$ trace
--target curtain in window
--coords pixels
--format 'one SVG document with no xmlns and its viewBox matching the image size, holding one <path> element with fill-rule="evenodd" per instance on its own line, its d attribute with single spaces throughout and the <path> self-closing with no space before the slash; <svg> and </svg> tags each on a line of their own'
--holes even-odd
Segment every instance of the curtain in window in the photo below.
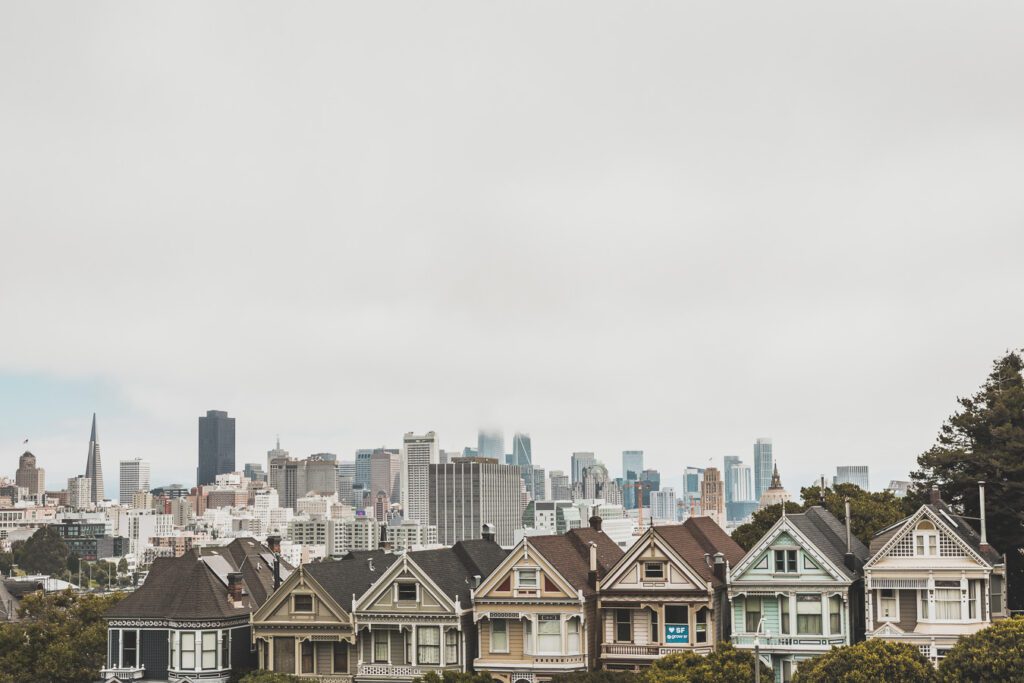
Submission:
<svg viewBox="0 0 1024 683">
<path fill-rule="evenodd" d="M 579 617 L 572 617 L 566 622 L 567 636 L 567 645 L 569 654 L 577 654 L 581 652 L 580 647 L 580 621 Z"/>
<path fill-rule="evenodd" d="M 935 619 L 940 620 L 959 620 L 961 617 L 961 590 L 953 588 L 936 588 L 935 593 Z"/>
<path fill-rule="evenodd" d="M 781 621 L 781 633 L 786 634 L 791 634 L 789 596 L 781 596 L 779 599 L 779 610 Z"/>
<path fill-rule="evenodd" d="M 540 615 L 538 618 L 538 626 L 537 649 L 538 653 L 561 653 L 561 633 L 560 616 L 556 615 Z"/>
<path fill-rule="evenodd" d="M 746 621 L 745 625 L 747 633 L 756 633 L 761 619 L 761 598 L 757 597 L 747 597 L 745 601 L 746 605 Z"/>
<path fill-rule="evenodd" d="M 389 658 L 389 642 L 388 633 L 383 631 L 376 631 L 372 633 L 373 640 L 374 654 L 373 659 L 375 663 L 387 663 Z"/>
<path fill-rule="evenodd" d="M 445 660 L 446 664 L 453 664 L 458 662 L 458 632 L 454 629 L 450 629 L 445 631 Z"/>
<path fill-rule="evenodd" d="M 440 664 L 440 634 L 439 627 L 419 627 L 417 630 L 417 661 L 421 664 Z"/>
<path fill-rule="evenodd" d="M 797 634 L 822 634 L 822 612 L 821 597 L 816 594 L 807 596 L 801 595 L 797 595 Z"/>
<path fill-rule="evenodd" d="M 831 596 L 829 599 L 829 612 L 830 634 L 840 634 L 842 630 L 841 625 L 841 611 L 842 599 L 838 596 Z"/>
</svg>

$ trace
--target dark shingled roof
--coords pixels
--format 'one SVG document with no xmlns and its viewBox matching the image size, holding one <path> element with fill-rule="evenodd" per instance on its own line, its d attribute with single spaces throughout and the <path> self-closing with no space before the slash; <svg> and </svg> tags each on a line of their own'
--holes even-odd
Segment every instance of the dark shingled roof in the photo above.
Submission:
<svg viewBox="0 0 1024 683">
<path fill-rule="evenodd" d="M 968 522 L 942 501 L 937 504 L 926 504 L 921 507 L 927 509 L 958 537 L 989 563 L 993 565 L 1002 564 L 1003 560 L 1002 555 L 989 544 L 986 549 L 982 549 L 980 536 Z M 907 524 L 913 515 L 874 535 L 870 544 L 869 556 L 874 556 L 895 535 L 905 533 Z M 946 515 L 953 520 L 952 525 Z"/>
<path fill-rule="evenodd" d="M 714 574 L 712 569 L 705 560 L 705 554 L 713 555 L 718 552 L 722 553 L 730 566 L 735 566 L 746 553 L 711 517 L 689 517 L 683 524 L 659 526 L 653 527 L 655 532 L 695 571 L 714 586 L 724 585 Z"/>
<path fill-rule="evenodd" d="M 837 518 L 821 506 L 812 506 L 802 513 L 786 515 L 791 523 L 849 579 L 856 579 L 860 573 L 852 571 L 845 566 L 846 540 L 846 528 Z M 858 566 L 862 566 L 869 556 L 869 549 L 855 536 L 851 536 L 851 551 L 858 561 Z"/>
<path fill-rule="evenodd" d="M 495 542 L 486 540 L 470 540 L 457 542 L 454 547 L 410 552 L 407 557 L 416 563 L 443 592 L 453 600 L 457 598 L 463 608 L 471 606 L 471 592 L 475 581 L 474 577 L 486 578 L 504 560 L 508 553 Z"/>
<path fill-rule="evenodd" d="M 323 587 L 338 604 L 348 612 L 351 612 L 353 593 L 358 599 L 399 557 L 381 550 L 372 551 L 351 551 L 338 561 L 326 561 L 303 565 L 302 570 Z"/>
<path fill-rule="evenodd" d="M 252 539 L 234 539 L 229 545 L 194 549 L 179 558 L 158 558 L 154 561 L 144 584 L 106 612 L 106 618 L 218 619 L 247 615 L 262 604 L 273 589 L 273 565 L 267 563 L 265 556 L 271 555 L 269 549 Z M 240 572 L 243 576 L 243 593 L 241 605 L 237 606 L 229 600 L 226 584 L 207 560 L 214 556 L 222 557 L 232 572 Z M 282 560 L 282 578 L 292 567 Z"/>
<path fill-rule="evenodd" d="M 588 528 L 573 529 L 562 535 L 531 536 L 526 539 L 574 588 L 581 589 L 586 596 L 596 593 L 588 581 L 590 565 L 590 543 L 595 543 L 597 551 L 598 578 L 602 578 L 623 554 L 622 549 L 604 533 Z"/>
</svg>

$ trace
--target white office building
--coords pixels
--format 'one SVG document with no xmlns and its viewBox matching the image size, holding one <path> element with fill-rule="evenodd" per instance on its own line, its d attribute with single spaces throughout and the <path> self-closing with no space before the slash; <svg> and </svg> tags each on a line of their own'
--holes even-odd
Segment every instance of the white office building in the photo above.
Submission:
<svg viewBox="0 0 1024 683">
<path fill-rule="evenodd" d="M 438 444 L 435 432 L 431 431 L 424 435 L 416 435 L 410 432 L 404 435 L 401 453 L 401 485 L 403 516 L 406 520 L 428 524 L 430 520 L 429 489 L 429 466 L 438 463 Z"/>
<path fill-rule="evenodd" d="M 139 458 L 120 461 L 119 496 L 119 502 L 123 505 L 132 505 L 134 495 L 139 491 L 149 492 L 151 488 L 151 467 L 150 463 Z"/>
</svg>

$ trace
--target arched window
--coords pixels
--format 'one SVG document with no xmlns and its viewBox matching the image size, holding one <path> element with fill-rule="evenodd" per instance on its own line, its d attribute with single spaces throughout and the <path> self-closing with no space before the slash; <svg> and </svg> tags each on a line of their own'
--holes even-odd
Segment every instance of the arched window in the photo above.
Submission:
<svg viewBox="0 0 1024 683">
<path fill-rule="evenodd" d="M 936 556 L 938 553 L 938 533 L 934 524 L 928 520 L 922 520 L 917 526 L 914 533 L 915 543 L 915 556 Z"/>
</svg>

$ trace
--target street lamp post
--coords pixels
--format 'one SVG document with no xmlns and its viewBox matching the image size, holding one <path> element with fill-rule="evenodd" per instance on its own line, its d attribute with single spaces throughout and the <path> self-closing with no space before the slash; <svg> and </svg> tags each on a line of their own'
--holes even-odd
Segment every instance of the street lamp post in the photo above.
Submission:
<svg viewBox="0 0 1024 683">
<path fill-rule="evenodd" d="M 762 632 L 764 617 L 759 620 L 754 637 L 754 653 L 755 657 L 754 668 L 754 677 L 755 683 L 760 683 L 761 679 L 760 674 L 760 660 L 759 658 L 760 636 Z"/>
</svg>

